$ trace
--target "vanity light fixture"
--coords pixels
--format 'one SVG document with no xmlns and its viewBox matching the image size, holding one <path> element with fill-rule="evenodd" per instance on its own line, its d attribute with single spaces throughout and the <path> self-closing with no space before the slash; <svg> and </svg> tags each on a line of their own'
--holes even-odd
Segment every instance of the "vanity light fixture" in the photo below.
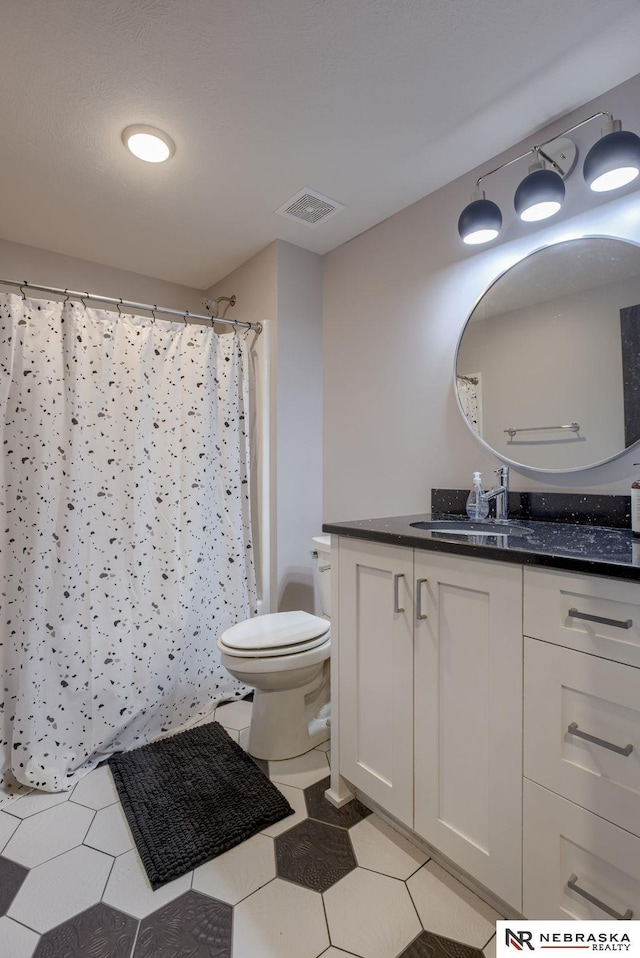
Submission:
<svg viewBox="0 0 640 958">
<path fill-rule="evenodd" d="M 577 156 L 577 148 L 567 134 L 598 117 L 607 117 L 607 127 L 601 138 L 588 152 L 583 169 L 584 179 L 593 191 L 600 192 L 621 188 L 640 174 L 640 138 L 634 133 L 622 130 L 621 125 L 609 112 L 602 111 L 583 120 L 556 136 L 533 147 L 478 178 L 475 192 L 459 218 L 458 231 L 463 243 L 475 245 L 486 243 L 498 237 L 502 222 L 502 215 L 496 203 L 487 199 L 480 185 L 485 178 L 524 158 L 533 154 L 536 159 L 515 192 L 514 205 L 518 215 L 524 222 L 534 222 L 551 216 L 559 211 L 565 197 L 564 181 L 572 172 Z"/>
<path fill-rule="evenodd" d="M 127 127 L 122 133 L 122 141 L 134 155 L 140 159 L 152 163 L 160 163 L 169 159 L 175 153 L 175 145 L 172 139 L 164 132 L 151 126 L 138 124 Z"/>
<path fill-rule="evenodd" d="M 640 137 L 632 132 L 622 130 L 620 121 L 610 117 L 602 137 L 588 152 L 583 169 L 584 179 L 591 189 L 596 192 L 608 191 L 619 188 L 634 180 L 640 172 Z"/>
<path fill-rule="evenodd" d="M 466 244 L 473 245 L 482 244 L 493 239 L 498 235 L 502 225 L 502 217 L 499 207 L 494 202 L 487 200 L 484 191 L 478 190 L 472 194 L 471 201 L 459 218 L 458 227 L 459 233 Z"/>
<path fill-rule="evenodd" d="M 545 219 L 557 213 L 560 209 L 565 197 L 565 187 L 562 178 L 555 170 L 547 169 L 544 160 L 540 158 L 529 167 L 529 173 L 517 188 L 514 198 L 515 211 L 523 221 L 532 222 Z"/>
</svg>

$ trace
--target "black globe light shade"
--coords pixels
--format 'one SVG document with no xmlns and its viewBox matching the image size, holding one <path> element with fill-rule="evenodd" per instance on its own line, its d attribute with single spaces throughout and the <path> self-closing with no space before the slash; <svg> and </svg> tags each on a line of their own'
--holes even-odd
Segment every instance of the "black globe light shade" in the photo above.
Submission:
<svg viewBox="0 0 640 958">
<path fill-rule="evenodd" d="M 551 170 L 541 168 L 537 168 L 532 170 L 519 185 L 515 193 L 514 202 L 515 209 L 518 215 L 523 221 L 532 222 L 546 219 L 559 211 L 565 196 L 565 185 L 559 174 Z"/>
<path fill-rule="evenodd" d="M 640 137 L 632 132 L 616 129 L 606 134 L 589 150 L 584 162 L 583 173 L 586 184 L 595 192 L 603 192 L 620 188 L 635 179 L 640 171 Z M 612 125 L 619 125 L 619 121 L 612 121 Z"/>
<path fill-rule="evenodd" d="M 471 245 L 479 245 L 495 239 L 499 234 L 502 224 L 502 215 L 498 206 L 493 202 L 486 199 L 484 191 L 479 190 L 472 194 L 471 201 L 465 208 L 458 219 L 458 232 L 464 243 Z"/>
</svg>

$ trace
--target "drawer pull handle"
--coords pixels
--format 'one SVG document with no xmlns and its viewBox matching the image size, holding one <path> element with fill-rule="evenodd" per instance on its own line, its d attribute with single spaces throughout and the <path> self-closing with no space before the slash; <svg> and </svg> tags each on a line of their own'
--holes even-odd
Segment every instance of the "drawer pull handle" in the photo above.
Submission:
<svg viewBox="0 0 640 958">
<path fill-rule="evenodd" d="M 577 875 L 573 874 L 568 878 L 567 886 L 579 895 L 598 907 L 603 911 L 615 919 L 620 920 L 631 920 L 633 916 L 633 911 L 629 909 L 622 915 L 609 906 L 577 885 L 578 880 Z"/>
<path fill-rule="evenodd" d="M 427 619 L 427 614 L 422 612 L 422 586 L 428 582 L 427 578 L 416 579 L 417 602 L 416 615 L 416 620 L 422 620 Z"/>
<path fill-rule="evenodd" d="M 633 626 L 633 619 L 622 620 L 618 620 L 581 612 L 574 608 L 568 609 L 568 616 L 574 618 L 586 620 L 628 630 Z"/>
<path fill-rule="evenodd" d="M 400 573 L 394 575 L 394 613 L 402 613 L 405 611 L 404 608 L 399 607 L 399 585 L 400 579 L 404 579 L 404 574 Z"/>
<path fill-rule="evenodd" d="M 567 729 L 568 733 L 583 739 L 627 757 L 633 752 L 633 744 L 628 744 L 623 747 L 607 741 L 580 730 L 576 722 L 571 722 Z"/>
</svg>

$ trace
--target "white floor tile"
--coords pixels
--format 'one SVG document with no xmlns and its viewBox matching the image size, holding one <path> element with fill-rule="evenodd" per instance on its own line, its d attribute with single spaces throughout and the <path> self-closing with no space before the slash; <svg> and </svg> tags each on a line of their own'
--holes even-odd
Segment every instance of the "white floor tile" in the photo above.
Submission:
<svg viewBox="0 0 640 958">
<path fill-rule="evenodd" d="M 192 873 L 190 872 L 153 892 L 136 849 L 121 855 L 116 859 L 102 899 L 108 904 L 134 917 L 143 918 L 190 889 Z"/>
<path fill-rule="evenodd" d="M 483 950 L 485 958 L 495 958 L 496 954 L 496 937 L 495 934 Z"/>
<path fill-rule="evenodd" d="M 275 879 L 237 905 L 234 910 L 233 958 L 310 958 L 316 958 L 330 945 L 324 914 L 321 895 L 317 893 L 280 879 Z"/>
<path fill-rule="evenodd" d="M 3 852 L 4 856 L 29 868 L 37 866 L 77 846 L 82 844 L 94 816 L 94 811 L 71 802 L 67 802 L 22 821 L 18 830 L 11 838 Z"/>
<path fill-rule="evenodd" d="M 229 736 L 234 742 L 239 743 L 239 739 L 240 733 L 239 731 L 234 729 L 229 728 L 225 730 Z"/>
<path fill-rule="evenodd" d="M 118 856 L 134 847 L 134 842 L 125 815 L 119 802 L 97 811 L 95 816 L 83 843 L 113 856 Z"/>
<path fill-rule="evenodd" d="M 241 730 L 248 727 L 251 721 L 252 702 L 243 700 L 221 705 L 216 709 L 215 718 L 224 728 L 229 729 Z"/>
<path fill-rule="evenodd" d="M 474 894 L 434 862 L 430 861 L 406 882 L 425 930 L 481 949 L 495 933 L 495 923 L 501 916 Z"/>
<path fill-rule="evenodd" d="M 332 943 L 337 947 L 365 958 L 395 958 L 422 930 L 414 907 L 404 882 L 359 867 L 330 888 L 323 895 Z"/>
<path fill-rule="evenodd" d="M 350 829 L 349 833 L 358 864 L 363 867 L 404 881 L 428 860 L 428 856 L 422 852 L 377 816 L 373 814 L 358 823 Z"/>
<path fill-rule="evenodd" d="M 20 823 L 20 820 L 7 814 L 0 810 L 0 853 L 2 851 Z"/>
<path fill-rule="evenodd" d="M 354 958 L 353 953 L 349 954 L 331 946 L 326 952 L 323 952 L 320 958 Z"/>
<path fill-rule="evenodd" d="M 107 765 L 103 765 L 91 771 L 76 785 L 71 797 L 72 801 L 96 810 L 106 807 L 118 801 L 118 796 L 111 773 Z"/>
<path fill-rule="evenodd" d="M 269 763 L 270 778 L 275 783 L 288 785 L 304 789 L 327 776 L 330 772 L 325 753 L 314 749 L 296 758 L 280 761 L 273 761 Z"/>
<path fill-rule="evenodd" d="M 50 793 L 38 791 L 32 791 L 3 806 L 5 812 L 23 819 L 29 817 L 47 809 L 57 806 L 68 801 L 70 796 L 70 792 L 56 793 Z"/>
<path fill-rule="evenodd" d="M 227 852 L 204 864 L 194 870 L 192 888 L 219 900 L 234 905 L 276 877 L 274 846 L 273 840 L 259 833 Z"/>
<path fill-rule="evenodd" d="M 262 830 L 261 834 L 274 838 L 278 835 L 289 829 L 307 817 L 307 809 L 303 790 L 295 787 L 281 784 L 277 784 L 276 786 L 286 799 L 294 810 L 294 814 L 289 816 Z"/>
<path fill-rule="evenodd" d="M 1 917 L 0 922 L 0 954 L 9 958 L 31 958 L 38 942 L 39 938 L 38 934 L 7 917 Z"/>
<path fill-rule="evenodd" d="M 248 749 L 250 732 L 250 728 L 246 728 L 239 731 L 238 743 L 246 752 Z"/>
<path fill-rule="evenodd" d="M 110 857 L 87 847 L 81 846 L 30 870 L 8 912 L 8 916 L 41 933 L 47 931 L 100 901 L 114 860 Z"/>
<path fill-rule="evenodd" d="M 318 750 L 327 752 L 330 750 L 331 746 L 331 740 L 329 739 L 325 742 L 324 742 L 317 746 Z"/>
</svg>

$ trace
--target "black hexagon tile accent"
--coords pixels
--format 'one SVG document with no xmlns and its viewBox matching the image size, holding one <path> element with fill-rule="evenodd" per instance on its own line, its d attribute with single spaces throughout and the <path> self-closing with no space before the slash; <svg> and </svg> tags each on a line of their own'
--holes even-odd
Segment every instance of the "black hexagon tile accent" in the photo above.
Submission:
<svg viewBox="0 0 640 958">
<path fill-rule="evenodd" d="M 194 891 L 189 891 L 142 920 L 133 958 L 203 958 L 230 958 L 232 931 L 232 906 Z"/>
<path fill-rule="evenodd" d="M 324 794 L 330 784 L 330 776 L 304 789 L 304 793 L 309 817 L 333 825 L 344 828 L 349 828 L 371 814 L 371 810 L 367 808 L 356 798 L 341 808 L 336 808 L 326 799 Z"/>
<path fill-rule="evenodd" d="M 483 952 L 475 947 L 428 932 L 424 930 L 397 958 L 483 958 Z"/>
<path fill-rule="evenodd" d="M 4 857 L 0 857 L 0 916 L 4 916 L 8 910 L 28 873 L 29 869 Z"/>
<path fill-rule="evenodd" d="M 345 830 L 311 819 L 307 819 L 275 838 L 277 876 L 322 893 L 358 866 L 348 834 Z"/>
<path fill-rule="evenodd" d="M 130 958 L 138 924 L 137 920 L 118 911 L 103 903 L 98 903 L 42 935 L 32 958 L 93 958 Z"/>
</svg>

